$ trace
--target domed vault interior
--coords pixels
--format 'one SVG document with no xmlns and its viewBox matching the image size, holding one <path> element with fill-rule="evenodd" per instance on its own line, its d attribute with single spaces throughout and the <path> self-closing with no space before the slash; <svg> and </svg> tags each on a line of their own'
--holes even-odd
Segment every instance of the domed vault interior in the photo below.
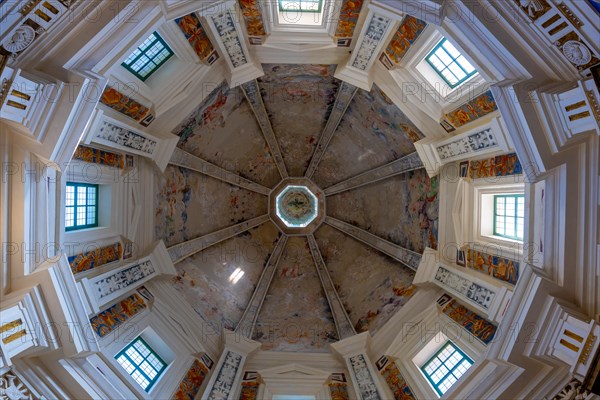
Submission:
<svg viewBox="0 0 600 400">
<path fill-rule="evenodd" d="M 365 181 L 360 186 L 324 197 L 324 221 L 304 232 L 282 231 L 269 209 L 269 196 L 236 186 L 185 168 L 170 165 L 156 185 L 155 236 L 171 246 L 268 214 L 270 220 L 194 255 L 177 265 L 176 288 L 194 308 L 203 321 L 217 331 L 236 328 L 251 298 L 263 270 L 278 243 L 286 240 L 251 336 L 261 342 L 263 350 L 315 352 L 329 352 L 327 344 L 339 340 L 334 321 L 312 257 L 322 257 L 356 332 L 376 332 L 410 297 L 414 290 L 411 285 L 415 272 L 410 266 L 360 241 L 346 231 L 358 228 L 414 252 L 422 253 L 426 247 L 436 248 L 438 212 L 437 178 L 430 179 L 423 167 L 382 180 Z M 330 142 L 322 144 L 324 151 L 312 174 L 306 172 L 315 156 L 315 149 L 329 118 L 340 87 L 340 81 L 333 77 L 336 65 L 264 64 L 265 75 L 256 80 L 289 177 L 306 177 L 321 191 L 416 152 L 413 142 L 425 137 L 419 130 L 376 85 L 369 91 L 359 89 L 345 111 Z M 268 144 L 241 87 L 231 89 L 223 82 L 172 131 L 180 138 L 177 146 L 193 155 L 272 190 L 279 186 L 282 178 Z M 328 224 L 327 219 L 336 219 L 350 225 L 345 231 Z M 310 235 L 317 241 L 319 254 L 311 254 L 308 241 Z M 239 269 L 244 275 L 233 283 L 231 278 Z"/>
<path fill-rule="evenodd" d="M 600 7 L 597 0 L 105 0 L 0 0 L 0 316 L 0 397 L 14 399 L 217 400 L 593 399 L 600 391 L 600 90 Z"/>
</svg>

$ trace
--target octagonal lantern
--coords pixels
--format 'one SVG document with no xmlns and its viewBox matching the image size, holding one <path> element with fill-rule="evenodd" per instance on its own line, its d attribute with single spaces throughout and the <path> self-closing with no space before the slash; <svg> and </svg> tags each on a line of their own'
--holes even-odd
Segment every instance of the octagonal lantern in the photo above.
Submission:
<svg viewBox="0 0 600 400">
<path fill-rule="evenodd" d="M 269 207 L 271 218 L 285 234 L 297 234 L 299 235 L 311 233 L 322 221 L 324 217 L 324 193 L 311 181 L 304 178 L 290 178 L 283 181 L 272 191 L 269 200 Z"/>
</svg>

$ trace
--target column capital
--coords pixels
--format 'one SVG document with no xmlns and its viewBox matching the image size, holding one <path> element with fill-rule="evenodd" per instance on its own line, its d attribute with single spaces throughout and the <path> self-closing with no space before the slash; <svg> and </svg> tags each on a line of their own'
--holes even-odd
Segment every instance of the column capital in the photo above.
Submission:
<svg viewBox="0 0 600 400">
<path fill-rule="evenodd" d="M 233 351 L 246 357 L 248 356 L 260 348 L 261 344 L 244 336 L 240 334 L 230 330 L 224 329 L 222 333 L 223 343 L 225 349 L 229 349 Z"/>
<path fill-rule="evenodd" d="M 368 331 L 350 337 L 340 341 L 331 344 L 331 346 L 335 352 L 344 358 L 347 358 L 357 354 L 367 354 L 370 346 L 371 336 Z"/>
</svg>

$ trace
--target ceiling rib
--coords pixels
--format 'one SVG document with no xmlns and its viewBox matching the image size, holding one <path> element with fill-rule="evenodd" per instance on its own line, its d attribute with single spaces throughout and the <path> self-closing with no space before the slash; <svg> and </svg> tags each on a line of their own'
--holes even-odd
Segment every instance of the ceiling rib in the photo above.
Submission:
<svg viewBox="0 0 600 400">
<path fill-rule="evenodd" d="M 263 215 L 243 222 L 203 236 L 175 245 L 168 248 L 169 255 L 174 264 L 179 262 L 205 249 L 222 241 L 230 238 L 269 221 L 269 214 Z"/>
<path fill-rule="evenodd" d="M 325 194 L 329 196 L 350 190 L 401 174 L 418 169 L 424 168 L 424 166 L 417 152 L 414 152 L 404 157 L 396 160 L 388 164 L 375 168 L 351 178 L 331 186 L 324 190 Z"/>
<path fill-rule="evenodd" d="M 282 179 L 288 178 L 288 174 L 281 151 L 267 113 L 264 104 L 258 83 L 255 79 L 251 81 L 243 84 L 242 83 L 241 87 L 248 102 L 253 111 L 258 123 L 261 128 L 264 137 L 270 150 Z"/>
<path fill-rule="evenodd" d="M 273 278 L 282 254 L 288 239 L 287 235 L 282 235 L 279 239 L 269 258 L 268 262 L 265 266 L 252 296 L 234 332 L 240 333 L 244 337 L 252 338 L 257 318 Z"/>
<path fill-rule="evenodd" d="M 339 341 L 357 334 L 346 311 L 343 305 L 332 281 L 313 234 L 307 235 L 310 250 L 324 291 L 330 307 L 338 334 Z"/>
<path fill-rule="evenodd" d="M 193 170 L 212 177 L 224 182 L 238 186 L 263 195 L 269 195 L 270 189 L 257 183 L 242 177 L 236 174 L 226 170 L 176 147 L 169 162 L 171 164 Z"/>
<path fill-rule="evenodd" d="M 346 82 L 342 82 L 338 91 L 335 103 L 325 127 L 320 137 L 305 175 L 306 178 L 311 178 L 315 172 L 326 150 L 328 145 L 332 138 L 335 132 L 355 94 L 358 88 Z"/>
<path fill-rule="evenodd" d="M 411 251 L 381 238 L 353 225 L 331 217 L 325 217 L 325 223 L 358 240 L 389 256 L 410 268 L 416 271 L 421 260 L 422 255 L 416 252 Z"/>
</svg>

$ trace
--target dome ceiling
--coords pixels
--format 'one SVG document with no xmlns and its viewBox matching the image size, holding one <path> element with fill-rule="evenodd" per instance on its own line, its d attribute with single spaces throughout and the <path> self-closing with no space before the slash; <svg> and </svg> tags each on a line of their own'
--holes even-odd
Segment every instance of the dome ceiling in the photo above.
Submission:
<svg viewBox="0 0 600 400">
<path fill-rule="evenodd" d="M 168 247 L 224 229 L 260 216 L 271 215 L 270 220 L 211 246 L 176 264 L 178 275 L 173 284 L 193 307 L 204 322 L 208 333 L 219 334 L 222 328 L 235 329 L 240 323 L 257 287 L 266 284 L 264 299 L 248 329 L 265 350 L 319 352 L 328 352 L 328 344 L 339 340 L 339 334 L 315 260 L 323 260 L 332 283 L 355 330 L 376 332 L 403 306 L 413 293 L 414 269 L 364 242 L 381 241 L 421 254 L 426 246 L 436 247 L 438 210 L 437 181 L 429 179 L 423 168 L 385 178 L 367 176 L 370 171 L 414 153 L 414 144 L 424 136 L 376 85 L 369 93 L 359 88 L 350 103 L 325 150 L 313 173 L 307 173 L 342 86 L 333 76 L 336 65 L 281 65 L 265 64 L 265 75 L 256 81 L 290 179 L 285 181 L 279 172 L 271 148 L 241 87 L 230 89 L 225 83 L 217 85 L 198 107 L 174 131 L 180 138 L 180 149 L 262 186 L 265 190 L 253 191 L 227 183 L 225 179 L 172 165 L 156 181 L 155 238 L 164 240 Z M 318 217 L 308 230 L 288 231 L 278 226 L 268 199 L 279 193 L 286 182 L 305 182 L 324 197 L 325 224 Z M 327 193 L 329 187 L 366 172 L 366 185 L 344 188 Z M 293 213 L 305 212 L 304 204 L 292 204 Z M 271 264 L 273 273 L 266 273 Z"/>
</svg>

